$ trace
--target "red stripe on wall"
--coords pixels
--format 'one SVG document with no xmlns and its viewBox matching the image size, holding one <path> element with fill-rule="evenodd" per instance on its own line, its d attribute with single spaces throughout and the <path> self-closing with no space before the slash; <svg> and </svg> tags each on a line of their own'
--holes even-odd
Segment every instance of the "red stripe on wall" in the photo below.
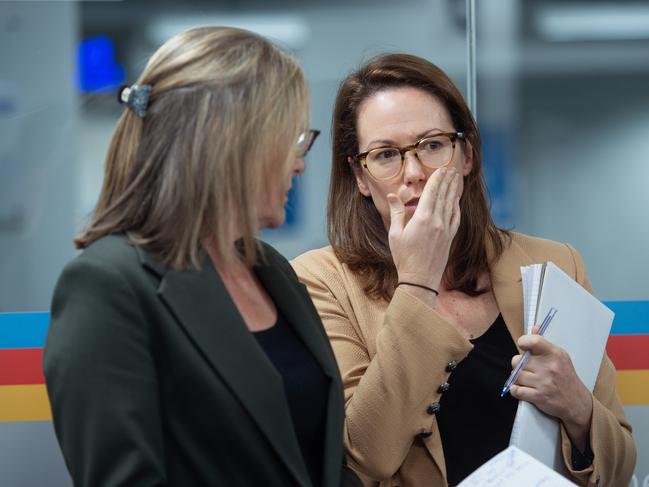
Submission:
<svg viewBox="0 0 649 487">
<path fill-rule="evenodd" d="M 649 335 L 611 335 L 608 340 L 606 349 L 609 356 L 618 370 L 630 370 L 649 369 Z"/>
<path fill-rule="evenodd" d="M 44 384 L 44 378 L 42 370 L 42 348 L 33 348 L 31 349 L 0 349 L 0 385 L 15 385 L 38 384 Z"/>
</svg>

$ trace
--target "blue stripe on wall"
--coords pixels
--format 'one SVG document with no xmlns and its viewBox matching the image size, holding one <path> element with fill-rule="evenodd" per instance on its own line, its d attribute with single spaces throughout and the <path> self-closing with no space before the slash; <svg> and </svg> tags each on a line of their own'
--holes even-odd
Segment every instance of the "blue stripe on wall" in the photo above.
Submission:
<svg viewBox="0 0 649 487">
<path fill-rule="evenodd" d="M 612 335 L 631 334 L 649 334 L 649 301 L 608 301 L 604 303 L 615 313 L 615 317 L 611 332 Z"/>
<path fill-rule="evenodd" d="M 0 349 L 29 348 L 39 348 L 44 346 L 46 336 L 49 323 L 49 312 L 34 312 L 32 313 L 0 313 Z M 605 301 L 604 304 L 614 311 L 615 317 L 611 332 L 612 335 L 638 334 L 649 334 L 649 301 Z"/>
<path fill-rule="evenodd" d="M 44 346 L 47 331 L 49 323 L 49 312 L 35 312 L 33 313 L 0 313 L 0 349 L 31 348 L 40 348 Z"/>
</svg>

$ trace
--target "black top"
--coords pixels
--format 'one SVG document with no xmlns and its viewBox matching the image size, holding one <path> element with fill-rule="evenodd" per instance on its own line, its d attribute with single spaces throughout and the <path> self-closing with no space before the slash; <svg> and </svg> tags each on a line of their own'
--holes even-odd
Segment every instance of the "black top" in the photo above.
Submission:
<svg viewBox="0 0 649 487">
<path fill-rule="evenodd" d="M 253 334 L 283 379 L 284 387 L 296 434 L 313 486 L 318 487 L 322 485 L 323 444 L 325 428 L 329 381 L 312 355 L 286 321 L 280 314 L 276 323 L 273 327 Z"/>
<path fill-rule="evenodd" d="M 450 387 L 440 398 L 440 409 L 437 416 L 446 464 L 448 484 L 452 486 L 456 485 L 481 465 L 508 446 L 518 401 L 508 394 L 501 399 L 500 392 L 511 371 L 511 360 L 518 352 L 501 314 L 483 335 L 471 341 L 474 347 L 465 359 L 459 363 L 448 379 Z"/>
</svg>

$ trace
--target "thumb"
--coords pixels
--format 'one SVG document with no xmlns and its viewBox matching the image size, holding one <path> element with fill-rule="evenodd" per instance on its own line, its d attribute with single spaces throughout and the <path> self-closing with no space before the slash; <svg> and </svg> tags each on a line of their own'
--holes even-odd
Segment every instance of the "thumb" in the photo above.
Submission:
<svg viewBox="0 0 649 487">
<path fill-rule="evenodd" d="M 390 225 L 389 234 L 399 234 L 403 231 L 404 223 L 405 207 L 401 200 L 393 193 L 387 194 L 387 198 L 390 210 Z"/>
</svg>

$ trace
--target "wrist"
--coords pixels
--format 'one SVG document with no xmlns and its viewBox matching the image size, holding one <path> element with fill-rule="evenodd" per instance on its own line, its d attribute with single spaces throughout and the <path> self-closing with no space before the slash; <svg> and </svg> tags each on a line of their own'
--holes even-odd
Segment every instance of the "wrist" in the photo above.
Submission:
<svg viewBox="0 0 649 487">
<path fill-rule="evenodd" d="M 422 284 L 414 282 L 403 281 L 399 281 L 397 284 L 397 288 L 399 286 L 407 286 L 411 287 L 425 290 L 432 293 L 436 296 L 438 296 L 440 292 L 436 289 L 432 287 Z"/>
<path fill-rule="evenodd" d="M 566 417 L 562 419 L 565 429 L 574 445 L 583 451 L 584 446 L 588 441 L 590 431 L 593 406 L 593 401 L 591 393 L 586 391 L 587 395 L 583 395 L 579 407 L 572 408 Z"/>
<path fill-rule="evenodd" d="M 399 271 L 397 274 L 397 283 L 410 283 L 423 286 L 434 289 L 438 291 L 441 285 L 441 275 L 438 276 L 437 273 L 431 273 L 423 274 L 420 272 L 407 272 Z"/>
<path fill-rule="evenodd" d="M 426 289 L 414 286 L 400 285 L 395 289 L 402 289 L 402 291 L 416 298 L 421 301 L 427 305 L 431 308 L 435 309 L 437 302 L 437 295 L 433 292 Z"/>
</svg>

